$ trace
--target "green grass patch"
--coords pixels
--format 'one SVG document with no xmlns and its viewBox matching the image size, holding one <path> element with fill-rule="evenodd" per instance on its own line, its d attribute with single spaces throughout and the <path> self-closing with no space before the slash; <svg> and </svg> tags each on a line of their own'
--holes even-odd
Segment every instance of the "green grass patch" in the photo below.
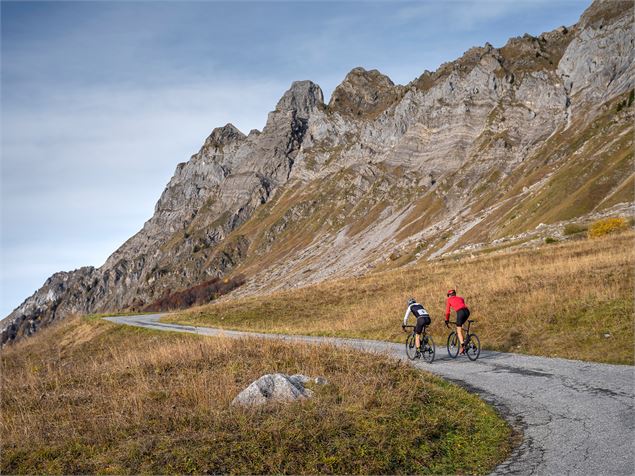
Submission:
<svg viewBox="0 0 635 476">
<path fill-rule="evenodd" d="M 586 232 L 588 228 L 587 226 L 574 223 L 566 224 L 563 231 L 564 235 L 568 236 L 573 235 L 580 233 Z"/>
</svg>

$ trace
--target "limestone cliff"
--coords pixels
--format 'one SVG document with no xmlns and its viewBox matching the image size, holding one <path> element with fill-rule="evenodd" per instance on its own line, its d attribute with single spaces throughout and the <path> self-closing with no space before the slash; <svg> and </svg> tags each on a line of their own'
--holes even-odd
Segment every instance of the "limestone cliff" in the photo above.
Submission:
<svg viewBox="0 0 635 476">
<path fill-rule="evenodd" d="M 214 277 L 244 274 L 249 282 L 238 293 L 251 293 L 304 284 L 442 256 L 506 240 L 529 239 L 545 227 L 555 234 L 563 223 L 609 213 L 633 213 L 633 106 L 634 69 L 633 6 L 631 1 L 596 1 L 573 27 L 561 27 L 536 37 L 528 35 L 512 39 L 503 47 L 484 46 L 470 49 L 460 58 L 401 86 L 376 70 L 353 69 L 333 93 L 327 106 L 319 87 L 310 81 L 294 82 L 269 115 L 264 129 L 244 135 L 230 124 L 213 130 L 197 154 L 179 165 L 144 227 L 116 251 L 100 269 L 84 268 L 68 273 L 57 273 L 3 321 L 2 343 L 30 334 L 47 322 L 70 314 L 135 309 L 160 298 L 167 292 L 189 287 Z"/>
</svg>

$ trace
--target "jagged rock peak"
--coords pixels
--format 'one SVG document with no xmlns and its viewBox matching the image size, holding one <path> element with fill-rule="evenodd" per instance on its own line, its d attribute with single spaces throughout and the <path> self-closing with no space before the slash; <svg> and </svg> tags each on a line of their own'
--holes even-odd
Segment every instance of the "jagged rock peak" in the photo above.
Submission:
<svg viewBox="0 0 635 476">
<path fill-rule="evenodd" d="M 384 87 L 394 86 L 394 84 L 388 76 L 383 74 L 379 71 L 377 69 L 367 70 L 362 67 L 355 67 L 349 72 L 345 78 L 344 82 L 348 81 L 351 82 L 356 82 L 360 84 L 364 81 L 382 84 L 386 86 Z"/>
<path fill-rule="evenodd" d="M 398 99 L 402 88 L 395 85 L 389 77 L 375 69 L 368 71 L 360 67 L 356 67 L 348 73 L 343 82 L 335 88 L 329 103 L 329 110 L 350 117 L 373 118 L 385 110 Z"/>
<path fill-rule="evenodd" d="M 469 49 L 459 58 L 455 61 L 446 63 L 443 64 L 436 73 L 442 73 L 451 70 L 464 73 L 470 71 L 486 57 L 493 57 L 496 61 L 500 61 L 501 58 L 500 51 L 487 42 L 484 46 L 477 46 Z"/>
<path fill-rule="evenodd" d="M 210 135 L 206 140 L 205 145 L 207 146 L 212 145 L 221 146 L 243 140 L 246 136 L 232 124 L 229 123 L 224 126 L 215 128 Z"/>
<path fill-rule="evenodd" d="M 276 111 L 280 112 L 295 111 L 298 117 L 307 120 L 311 113 L 324 106 L 324 102 L 323 93 L 320 87 L 316 84 L 309 80 L 294 81 L 289 90 L 287 90 L 279 101 L 276 106 Z"/>
</svg>

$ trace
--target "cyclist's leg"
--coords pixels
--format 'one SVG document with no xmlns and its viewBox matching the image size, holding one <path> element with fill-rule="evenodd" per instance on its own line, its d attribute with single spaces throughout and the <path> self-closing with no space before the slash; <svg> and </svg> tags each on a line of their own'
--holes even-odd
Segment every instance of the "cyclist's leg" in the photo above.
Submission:
<svg viewBox="0 0 635 476">
<path fill-rule="evenodd" d="M 463 330 L 461 326 L 457 325 L 457 327 L 456 331 L 461 345 L 463 345 L 464 341 L 463 332 L 462 332 Z"/>
<path fill-rule="evenodd" d="M 463 331 L 462 326 L 467 319 L 467 313 L 465 309 L 460 309 L 462 310 L 457 311 L 457 333 L 461 346 L 461 353 L 464 353 L 463 348 L 464 342 Z"/>
<path fill-rule="evenodd" d="M 420 351 L 421 337 L 421 333 L 423 332 L 424 326 L 424 322 L 423 318 L 419 317 L 417 320 L 415 327 L 416 339 L 416 347 L 417 351 Z"/>
</svg>

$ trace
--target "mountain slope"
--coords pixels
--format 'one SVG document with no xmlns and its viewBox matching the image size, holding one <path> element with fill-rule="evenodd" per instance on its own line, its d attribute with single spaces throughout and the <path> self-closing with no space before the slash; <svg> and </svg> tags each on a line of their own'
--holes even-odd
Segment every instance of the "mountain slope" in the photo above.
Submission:
<svg viewBox="0 0 635 476">
<path fill-rule="evenodd" d="M 608 213 L 633 213 L 633 91 L 634 77 L 633 2 L 595 1 L 574 27 L 511 39 L 503 48 L 473 47 L 460 58 L 424 74 L 406 86 L 396 85 L 380 72 L 353 68 L 325 105 L 320 87 L 309 81 L 294 82 L 270 114 L 262 132 L 253 130 L 246 136 L 230 124 L 212 131 L 199 152 L 179 166 L 158 202 L 153 217 L 98 269 L 88 268 L 54 275 L 6 319 L 1 342 L 34 332 L 42 323 L 74 313 L 140 308 L 175 290 L 189 287 L 211 278 L 244 274 L 249 282 L 237 293 L 298 286 L 332 277 L 363 273 L 371 269 L 403 264 L 411 259 L 434 258 L 456 250 L 522 235 L 531 237 L 537 228 Z"/>
</svg>

